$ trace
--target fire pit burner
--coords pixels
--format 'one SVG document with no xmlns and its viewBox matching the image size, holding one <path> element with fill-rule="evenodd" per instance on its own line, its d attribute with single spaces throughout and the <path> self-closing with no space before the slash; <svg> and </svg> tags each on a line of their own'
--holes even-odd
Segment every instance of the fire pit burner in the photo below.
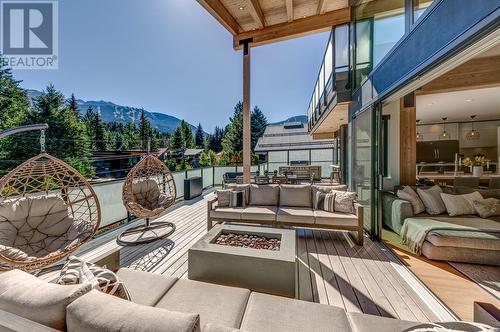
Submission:
<svg viewBox="0 0 500 332">
<path fill-rule="evenodd" d="M 221 233 L 216 239 L 214 243 L 219 245 L 223 245 L 255 249 L 260 249 L 278 251 L 280 248 L 281 241 L 276 238 L 270 238 L 263 236 L 248 234 L 226 233 L 227 234 Z"/>
</svg>

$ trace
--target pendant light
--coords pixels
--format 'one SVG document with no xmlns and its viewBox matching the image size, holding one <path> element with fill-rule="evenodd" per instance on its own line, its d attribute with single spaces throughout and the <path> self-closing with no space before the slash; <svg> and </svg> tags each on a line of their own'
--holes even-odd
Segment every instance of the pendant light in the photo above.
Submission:
<svg viewBox="0 0 500 332">
<path fill-rule="evenodd" d="M 480 139 L 480 133 L 474 129 L 474 120 L 476 116 L 474 115 L 472 115 L 470 116 L 471 120 L 471 129 L 466 135 L 467 140 L 476 140 Z"/>
<path fill-rule="evenodd" d="M 450 137 L 449 133 L 446 130 L 446 123 L 447 117 L 444 117 L 442 118 L 443 122 L 443 131 L 440 135 L 440 139 L 449 139 Z"/>
<path fill-rule="evenodd" d="M 424 138 L 423 134 L 421 134 L 418 130 L 418 126 L 420 122 L 420 120 L 416 120 L 417 124 L 416 140 L 418 141 L 422 141 Z"/>
</svg>

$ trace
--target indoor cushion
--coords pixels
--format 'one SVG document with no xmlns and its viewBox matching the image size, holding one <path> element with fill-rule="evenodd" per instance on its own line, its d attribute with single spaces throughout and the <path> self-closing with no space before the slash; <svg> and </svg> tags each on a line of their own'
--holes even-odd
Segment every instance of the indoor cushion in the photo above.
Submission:
<svg viewBox="0 0 500 332">
<path fill-rule="evenodd" d="M 75 301 L 67 307 L 67 324 L 69 332 L 118 331 L 126 332 L 145 331 L 158 332 L 156 331 L 173 332 L 187 332 L 200 331 L 200 326 L 199 315 L 192 313 L 185 313 L 175 312 L 164 309 L 141 305 L 128 301 L 94 290 Z"/>
<path fill-rule="evenodd" d="M 242 184 L 230 183 L 224 185 L 224 189 L 237 190 L 244 190 L 245 192 L 245 196 L 247 206 L 249 204 L 250 194 L 250 185 L 248 184 Z"/>
<path fill-rule="evenodd" d="M 356 198 L 357 194 L 354 192 L 350 192 L 338 191 L 334 190 L 331 192 L 335 194 L 335 212 L 352 213 L 354 213 L 354 202 Z"/>
<path fill-rule="evenodd" d="M 347 185 L 333 185 L 335 186 L 327 185 L 311 185 L 313 203 L 313 207 L 314 209 L 318 209 L 316 197 L 318 192 L 324 193 L 328 193 L 332 191 L 333 190 L 343 191 L 347 191 Z"/>
<path fill-rule="evenodd" d="M 95 264 L 85 261 L 75 256 L 69 256 L 60 272 L 60 276 L 56 282 L 57 283 L 63 285 L 86 284 L 91 284 L 93 288 L 108 294 L 113 295 L 126 300 L 130 300 L 130 296 L 125 286 L 118 278 L 115 273 L 107 269 L 100 267 Z"/>
<path fill-rule="evenodd" d="M 241 215 L 241 219 L 250 220 L 271 221 L 275 221 L 278 208 L 275 206 L 249 206 L 242 211 Z"/>
<path fill-rule="evenodd" d="M 475 200 L 473 201 L 473 205 L 475 210 L 479 215 L 479 216 L 483 218 L 487 218 L 495 216 L 500 216 L 500 200 L 493 198 L 490 198 L 486 199 L 481 199 Z"/>
<path fill-rule="evenodd" d="M 125 268 L 121 268 L 117 273 L 118 278 L 124 283 L 130 295 L 131 301 L 138 304 L 152 306 L 156 305 L 157 303 L 164 295 L 177 281 L 177 279 L 157 274 L 141 271 Z"/>
<path fill-rule="evenodd" d="M 301 207 L 312 207 L 312 202 L 311 185 L 280 185 L 280 206 Z"/>
<path fill-rule="evenodd" d="M 248 289 L 231 287 L 185 279 L 179 279 L 158 303 L 156 307 L 164 308 L 169 310 L 190 313 L 199 313 L 202 326 L 208 323 L 222 325 L 235 328 L 239 328 L 246 306 L 250 292 Z"/>
<path fill-rule="evenodd" d="M 397 191 L 397 197 L 409 201 L 412 206 L 413 214 L 416 215 L 425 211 L 425 207 L 423 203 L 416 192 L 409 186 L 404 186 L 403 188 Z"/>
<path fill-rule="evenodd" d="M 447 211 L 450 216 L 471 215 L 476 214 L 476 210 L 474 206 L 473 201 L 478 200 L 482 200 L 481 194 L 477 192 L 473 192 L 473 193 L 461 195 L 454 195 L 442 193 L 440 194 Z"/>
<path fill-rule="evenodd" d="M 500 233 L 458 230 L 433 230 L 428 233 L 425 239 L 435 246 L 458 247 L 492 250 L 500 250 Z"/>
<path fill-rule="evenodd" d="M 228 327 L 216 324 L 212 324 L 208 323 L 210 324 L 205 324 L 202 329 L 203 332 L 245 332 L 245 331 L 235 328 Z"/>
<path fill-rule="evenodd" d="M 249 205 L 274 206 L 278 206 L 279 200 L 280 189 L 278 185 L 259 185 L 251 184 L 250 187 L 250 201 Z"/>
<path fill-rule="evenodd" d="M 427 241 L 423 242 L 421 251 L 424 256 L 430 259 L 439 260 L 458 262 L 473 264 L 500 266 L 500 260 L 498 259 L 499 253 L 497 250 L 488 250 L 472 248 L 454 247 L 449 247 L 435 246 L 431 243 Z"/>
<path fill-rule="evenodd" d="M 314 224 L 315 220 L 314 217 L 314 213 L 311 208 L 301 207 L 280 207 L 278 210 L 277 219 L 275 219 L 279 222 L 293 223 L 297 223 Z"/>
<path fill-rule="evenodd" d="M 19 270 L 11 270 L 11 271 L 0 273 L 0 309 L 59 330 L 64 330 L 66 325 L 66 307 L 75 300 L 91 290 L 92 286 L 88 284 L 70 285 L 58 285 L 41 280 L 30 274 Z"/>
<path fill-rule="evenodd" d="M 437 185 L 425 190 L 423 189 L 417 188 L 417 192 L 425 207 L 428 214 L 433 215 L 438 215 L 446 212 L 446 207 L 441 197 L 442 189 Z"/>
<path fill-rule="evenodd" d="M 255 331 L 289 332 L 316 331 L 351 331 L 347 317 L 343 308 L 297 300 L 288 298 L 253 292 L 252 291 L 241 327 L 242 330 Z"/>
<path fill-rule="evenodd" d="M 339 226 L 356 226 L 358 223 L 358 219 L 357 215 L 338 212 L 333 213 L 321 210 L 314 210 L 315 222 L 316 225 Z"/>
<path fill-rule="evenodd" d="M 243 210 L 242 208 L 219 207 L 218 207 L 214 210 L 210 210 L 210 215 L 212 218 L 233 219 L 237 220 L 241 219 L 241 214 Z"/>
</svg>

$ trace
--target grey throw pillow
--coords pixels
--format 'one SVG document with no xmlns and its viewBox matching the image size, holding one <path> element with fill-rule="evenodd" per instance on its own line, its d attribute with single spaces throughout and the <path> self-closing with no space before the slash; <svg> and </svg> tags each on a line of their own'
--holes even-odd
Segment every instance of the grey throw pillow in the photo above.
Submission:
<svg viewBox="0 0 500 332">
<path fill-rule="evenodd" d="M 446 207 L 441 197 L 442 189 L 437 185 L 425 190 L 417 188 L 417 192 L 425 207 L 427 213 L 431 215 L 437 215 L 442 214 L 446 211 Z"/>
<path fill-rule="evenodd" d="M 235 208 L 242 208 L 246 207 L 245 191 L 243 190 L 232 190 L 230 194 L 230 201 L 229 206 Z"/>
<path fill-rule="evenodd" d="M 483 198 L 480 193 L 476 192 L 471 193 L 463 195 L 454 195 L 442 193 L 440 194 L 443 201 L 446 207 L 447 212 L 451 216 L 468 215 L 472 215 L 476 214 L 476 210 L 474 206 L 473 201 L 482 200 Z"/>
<path fill-rule="evenodd" d="M 489 199 L 474 200 L 473 203 L 475 209 L 481 218 L 488 218 L 494 216 L 500 216 L 500 200 L 493 198 L 487 198 Z"/>
<path fill-rule="evenodd" d="M 218 201 L 218 207 L 229 207 L 230 205 L 231 194 L 232 190 L 217 190 L 216 193 Z"/>
<path fill-rule="evenodd" d="M 356 192 L 351 192 L 332 190 L 332 193 L 335 194 L 335 206 L 334 208 L 336 212 L 349 213 L 351 214 L 354 213 L 354 202 L 357 196 Z"/>
<path fill-rule="evenodd" d="M 398 190 L 397 193 L 398 198 L 400 198 L 409 202 L 412 206 L 412 208 L 414 215 L 417 215 L 425 211 L 425 207 L 422 201 L 419 197 L 417 193 L 409 186 L 404 186 L 403 189 Z"/>
</svg>

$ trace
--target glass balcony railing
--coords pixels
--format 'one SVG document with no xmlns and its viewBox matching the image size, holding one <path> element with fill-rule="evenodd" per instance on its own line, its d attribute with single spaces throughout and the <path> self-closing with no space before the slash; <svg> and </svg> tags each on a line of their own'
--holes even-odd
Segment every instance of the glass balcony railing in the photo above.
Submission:
<svg viewBox="0 0 500 332">
<path fill-rule="evenodd" d="M 325 112 L 333 108 L 337 103 L 342 102 L 350 101 L 351 95 L 350 80 L 349 29 L 349 25 L 341 25 L 332 29 L 318 76 L 308 108 L 308 127 L 311 131 Z"/>
</svg>

